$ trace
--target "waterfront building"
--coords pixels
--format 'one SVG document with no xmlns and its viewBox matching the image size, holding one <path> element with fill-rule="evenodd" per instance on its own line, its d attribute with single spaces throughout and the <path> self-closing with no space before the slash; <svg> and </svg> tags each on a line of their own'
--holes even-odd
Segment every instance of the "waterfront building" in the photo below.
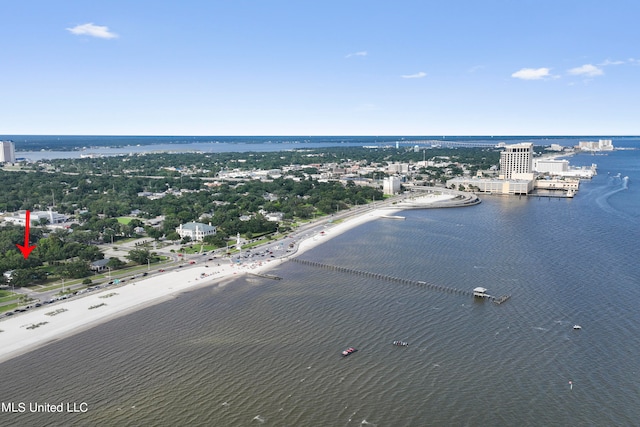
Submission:
<svg viewBox="0 0 640 427">
<path fill-rule="evenodd" d="M 570 166 L 568 160 L 562 159 L 562 160 L 546 158 L 541 158 L 534 161 L 534 170 L 539 173 L 554 176 L 572 178 L 590 179 L 597 174 L 597 164 L 592 164 L 591 166 L 573 167 Z"/>
<path fill-rule="evenodd" d="M 473 293 L 474 297 L 485 298 L 490 296 L 486 293 L 487 289 L 482 287 L 477 287 L 473 289 Z"/>
<path fill-rule="evenodd" d="M 216 227 L 210 224 L 206 224 L 195 222 L 189 222 L 185 224 L 181 224 L 177 229 L 176 227 L 176 231 L 180 236 L 181 238 L 188 237 L 193 241 L 202 241 L 207 235 L 216 235 Z"/>
<path fill-rule="evenodd" d="M 464 191 L 473 191 L 496 194 L 507 194 L 516 195 L 527 194 L 533 190 L 535 181 L 532 179 L 509 179 L 509 180 L 493 178 L 463 177 L 458 177 L 447 180 L 446 187 Z"/>
<path fill-rule="evenodd" d="M 577 148 L 584 151 L 611 151 L 615 149 L 612 143 L 612 140 L 608 139 L 602 139 L 598 141 L 580 141 Z"/>
<path fill-rule="evenodd" d="M 580 179 L 574 179 L 568 178 L 566 179 L 539 179 L 535 181 L 535 189 L 554 190 L 572 190 L 575 194 L 579 189 Z"/>
<path fill-rule="evenodd" d="M 505 146 L 505 150 L 500 153 L 500 178 L 505 179 L 533 179 L 533 143 L 520 143 Z"/>
<path fill-rule="evenodd" d="M 568 160 L 564 159 L 559 159 L 541 158 L 534 161 L 534 171 L 541 173 L 548 173 L 552 174 L 557 173 L 561 173 L 569 171 L 569 164 Z"/>
<path fill-rule="evenodd" d="M 497 194 L 525 195 L 530 193 L 534 187 L 533 158 L 533 143 L 518 143 L 520 144 L 503 145 L 504 149 L 501 153 L 500 158 L 500 169 L 498 178 L 459 177 L 451 179 L 447 181 L 447 187 L 461 190 L 472 191 L 476 191 Z"/>
<path fill-rule="evenodd" d="M 13 141 L 0 141 L 0 163 L 16 163 L 15 152 L 15 147 Z"/>
</svg>

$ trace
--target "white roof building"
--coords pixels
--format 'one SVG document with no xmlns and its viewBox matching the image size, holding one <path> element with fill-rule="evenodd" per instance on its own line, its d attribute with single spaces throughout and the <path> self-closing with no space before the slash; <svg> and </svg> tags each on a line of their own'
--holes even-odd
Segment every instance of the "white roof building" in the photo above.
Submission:
<svg viewBox="0 0 640 427">
<path fill-rule="evenodd" d="M 30 211 L 30 223 L 36 223 L 40 221 L 40 219 L 47 219 L 49 224 L 58 224 L 66 222 L 69 218 L 67 216 L 51 210 L 47 211 Z M 5 221 L 24 226 L 26 225 L 26 211 L 22 210 L 5 217 Z"/>
<path fill-rule="evenodd" d="M 186 237 L 190 237 L 192 241 L 201 241 L 207 236 L 216 234 L 216 227 L 209 224 L 206 224 L 194 222 L 189 222 L 181 225 L 175 230 L 180 236 L 182 238 Z"/>
</svg>

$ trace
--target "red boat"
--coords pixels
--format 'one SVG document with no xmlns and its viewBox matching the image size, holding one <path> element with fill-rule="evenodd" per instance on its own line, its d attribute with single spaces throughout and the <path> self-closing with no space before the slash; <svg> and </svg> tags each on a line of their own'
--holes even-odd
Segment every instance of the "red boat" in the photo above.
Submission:
<svg viewBox="0 0 640 427">
<path fill-rule="evenodd" d="M 345 350 L 342 351 L 341 355 L 344 357 L 348 356 L 356 352 L 358 350 L 353 347 L 350 347 Z"/>
</svg>

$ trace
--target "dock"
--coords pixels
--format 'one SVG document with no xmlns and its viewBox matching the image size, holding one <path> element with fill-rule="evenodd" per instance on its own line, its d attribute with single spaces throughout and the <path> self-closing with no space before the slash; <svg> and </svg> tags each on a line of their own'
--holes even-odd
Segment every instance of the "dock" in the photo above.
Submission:
<svg viewBox="0 0 640 427">
<path fill-rule="evenodd" d="M 511 295 L 503 295 L 497 298 L 492 298 L 492 301 L 496 304 L 501 304 L 505 302 L 509 299 L 510 299 Z"/>
</svg>

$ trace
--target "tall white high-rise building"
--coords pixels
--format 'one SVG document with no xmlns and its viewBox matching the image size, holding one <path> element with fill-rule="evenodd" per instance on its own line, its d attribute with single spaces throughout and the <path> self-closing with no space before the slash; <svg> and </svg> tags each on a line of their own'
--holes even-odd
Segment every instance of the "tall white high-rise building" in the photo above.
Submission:
<svg viewBox="0 0 640 427">
<path fill-rule="evenodd" d="M 520 144 L 507 145 L 500 156 L 500 177 L 503 179 L 533 179 L 533 143 L 518 143 Z"/>
<path fill-rule="evenodd" d="M 15 149 L 13 141 L 0 141 L 0 163 L 15 163 L 16 159 L 15 158 Z"/>
<path fill-rule="evenodd" d="M 383 179 L 383 193 L 389 195 L 398 194 L 401 189 L 401 181 L 399 177 L 395 176 L 390 176 Z"/>
</svg>

